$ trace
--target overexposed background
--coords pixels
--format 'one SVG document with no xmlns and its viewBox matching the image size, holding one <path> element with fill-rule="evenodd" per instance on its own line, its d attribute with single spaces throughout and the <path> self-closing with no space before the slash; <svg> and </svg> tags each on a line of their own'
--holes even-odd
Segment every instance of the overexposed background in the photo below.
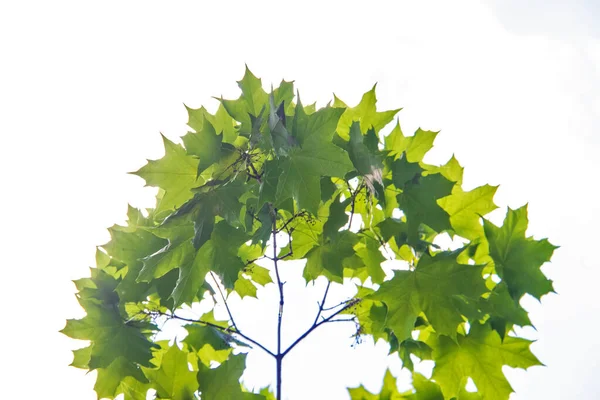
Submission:
<svg viewBox="0 0 600 400">
<path fill-rule="evenodd" d="M 143 187 L 142 179 L 125 173 L 163 155 L 159 131 L 174 140 L 186 133 L 187 116 L 183 105 L 217 107 L 211 96 L 237 97 L 245 62 L 267 87 L 283 78 L 295 81 L 305 103 L 330 101 L 333 92 L 352 106 L 376 81 L 381 109 L 405 107 L 398 115 L 406 134 L 418 128 L 442 130 L 428 161 L 443 163 L 454 153 L 465 169 L 465 187 L 470 188 L 486 183 L 501 185 L 496 198 L 500 218 L 508 205 L 514 208 L 529 202 L 530 234 L 561 246 L 544 270 L 555 283 L 556 294 L 545 296 L 541 304 L 524 299 L 536 328 L 523 333 L 539 340 L 531 346 L 546 367 L 506 371 L 516 392 L 510 399 L 595 399 L 600 391 L 597 368 L 600 355 L 597 337 L 600 308 L 597 297 L 600 274 L 595 254 L 600 208 L 598 198 L 600 100 L 600 7 L 596 1 L 371 1 L 209 1 L 0 1 L 0 206 L 3 214 L 0 232 L 0 294 L 2 302 L 2 398 L 96 399 L 92 389 L 95 376 L 67 366 L 78 344 L 58 333 L 67 318 L 82 317 L 70 280 L 85 276 L 94 259 L 95 247 L 108 241 L 107 226 L 124 221 L 128 202 L 137 207 L 152 207 L 154 190 Z M 345 387 L 363 383 L 372 391 L 378 390 L 388 361 L 403 388 L 407 378 L 393 357 L 386 358 L 386 347 L 368 342 L 351 349 L 351 328 L 334 325 L 321 328 L 285 360 L 284 390 L 289 399 L 345 399 Z M 289 291 L 307 297 L 288 301 L 286 335 L 290 341 L 311 322 L 315 309 L 302 313 L 300 304 L 314 305 L 321 293 L 290 287 Z M 253 351 L 247 361 L 255 370 L 243 376 L 249 388 L 269 384 L 274 378 L 274 363 Z M 262 303 L 251 303 L 246 309 L 237 304 L 238 325 L 271 343 L 272 333 L 255 324 L 248 314 Z M 260 293 L 267 301 L 276 289 L 273 284 Z M 262 317 L 267 327 L 277 311 Z M 285 274 L 298 274 L 298 267 L 290 267 Z"/>
</svg>

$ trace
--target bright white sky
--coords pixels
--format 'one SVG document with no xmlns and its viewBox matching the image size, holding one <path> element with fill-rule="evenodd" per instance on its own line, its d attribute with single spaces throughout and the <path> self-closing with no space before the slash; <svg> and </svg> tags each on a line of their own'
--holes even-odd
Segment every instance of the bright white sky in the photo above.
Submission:
<svg viewBox="0 0 600 400">
<path fill-rule="evenodd" d="M 377 81 L 381 109 L 404 107 L 399 116 L 405 133 L 422 128 L 441 131 L 429 161 L 443 163 L 454 153 L 465 168 L 465 185 L 501 184 L 496 201 L 502 208 L 493 218 L 501 217 L 507 208 L 530 204 L 530 234 L 561 246 L 545 270 L 554 281 L 557 294 L 544 297 L 541 307 L 536 301 L 524 301 L 538 330 L 524 333 L 539 340 L 531 347 L 547 367 L 506 371 L 517 393 L 511 399 L 595 399 L 600 391 L 597 375 L 599 312 L 597 297 L 600 274 L 595 253 L 600 210 L 597 191 L 600 114 L 600 8 L 595 1 L 440 1 L 402 2 L 304 1 L 204 2 L 112 1 L 90 2 L 56 0 L 0 2 L 0 164 L 2 224 L 0 292 L 4 309 L 2 330 L 2 397 L 12 399 L 39 396 L 55 399 L 96 399 L 92 388 L 95 377 L 68 367 L 75 343 L 58 333 L 67 318 L 81 316 L 70 280 L 85 276 L 93 261 L 95 246 L 108 241 L 107 226 L 124 221 L 127 203 L 146 208 L 152 205 L 152 189 L 143 189 L 143 180 L 125 173 L 163 155 L 159 130 L 173 140 L 186 133 L 186 105 L 215 107 L 213 96 L 238 97 L 236 81 L 242 77 L 245 62 L 267 84 L 294 79 L 305 101 L 328 102 L 333 92 L 352 105 Z M 289 399 L 345 399 L 345 387 L 363 383 L 377 391 L 386 367 L 386 346 L 349 348 L 352 328 L 335 324 L 322 328 L 286 359 L 284 388 Z M 303 296 L 294 307 L 293 294 L 289 295 L 287 338 L 291 341 L 315 316 L 298 310 L 303 303 L 315 308 L 317 296 L 289 286 L 289 291 Z M 249 366 L 267 369 L 243 377 L 250 388 L 271 383 L 274 365 L 254 351 L 248 358 Z M 273 335 L 246 316 L 260 308 L 257 302 L 243 309 L 234 304 L 240 326 L 269 343 Z M 389 361 L 394 374 L 406 380 L 397 362 Z M 273 285 L 262 293 L 267 301 L 275 289 Z M 263 324 L 274 324 L 267 311 Z M 289 267 L 290 277 L 300 269 Z"/>
</svg>

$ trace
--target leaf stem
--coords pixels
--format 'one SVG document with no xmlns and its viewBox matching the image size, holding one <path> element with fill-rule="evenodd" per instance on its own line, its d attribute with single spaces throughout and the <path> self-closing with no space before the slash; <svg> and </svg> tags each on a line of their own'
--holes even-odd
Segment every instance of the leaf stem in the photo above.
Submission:
<svg viewBox="0 0 600 400">
<path fill-rule="evenodd" d="M 319 304 L 319 309 L 313 325 L 317 323 L 319 318 L 324 310 L 324 306 L 328 293 L 331 283 L 331 281 L 328 281 L 327 284 L 323 297 L 322 301 Z"/>
<path fill-rule="evenodd" d="M 328 317 L 318 322 L 315 321 L 311 327 L 294 342 L 281 354 L 283 357 L 289 353 L 293 348 L 305 338 L 313 331 L 320 326 L 326 323 L 331 322 L 336 322 L 339 320 L 333 320 L 333 318 L 342 312 L 358 303 L 361 300 L 356 298 L 349 301 L 345 306 Z"/>
<path fill-rule="evenodd" d="M 273 260 L 279 292 L 279 308 L 278 313 L 277 336 L 277 345 L 276 366 L 277 383 L 276 394 L 277 400 L 281 400 L 282 374 L 282 365 L 283 355 L 281 352 L 281 333 L 284 301 L 283 284 L 280 277 L 278 265 L 279 258 L 277 254 L 277 234 L 278 232 L 276 224 L 277 209 L 273 209 L 272 218 L 273 253 L 272 262 Z"/>
<path fill-rule="evenodd" d="M 210 274 L 218 290 L 223 301 L 230 319 L 231 323 L 236 331 L 240 331 L 239 330 L 236 325 L 235 321 L 228 305 L 227 301 L 215 276 L 213 272 L 211 271 L 210 270 Z"/>
<path fill-rule="evenodd" d="M 187 322 L 203 324 L 203 325 L 212 327 L 226 333 L 231 334 L 237 335 L 260 348 L 270 355 L 276 357 L 275 353 L 274 353 L 258 342 L 237 330 L 233 330 L 229 327 L 223 327 L 219 325 L 206 321 L 182 317 L 177 315 L 173 313 L 167 313 L 156 311 L 160 315 L 165 316 L 171 319 L 175 319 Z"/>
</svg>

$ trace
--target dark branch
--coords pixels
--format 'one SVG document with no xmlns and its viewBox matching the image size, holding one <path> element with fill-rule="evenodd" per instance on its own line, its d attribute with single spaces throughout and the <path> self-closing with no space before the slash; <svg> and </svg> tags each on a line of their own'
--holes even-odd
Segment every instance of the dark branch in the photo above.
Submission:
<svg viewBox="0 0 600 400">
<path fill-rule="evenodd" d="M 351 318 L 343 319 L 329 320 L 323 323 L 345 322 L 355 322 L 356 324 L 356 317 Z"/>
<path fill-rule="evenodd" d="M 348 301 L 346 305 L 342 308 L 330 316 L 324 319 L 319 322 L 313 323 L 313 325 L 302 335 L 283 352 L 281 356 L 284 356 L 313 331 L 320 326 L 324 324 L 335 320 L 332 319 L 347 309 L 357 304 L 361 299 L 353 299 Z"/>
<path fill-rule="evenodd" d="M 219 285 L 213 272 L 211 271 L 210 270 L 210 274 L 218 290 L 223 301 L 230 319 L 232 325 L 235 330 L 235 331 L 239 331 L 237 327 L 232 314 L 229 307 L 226 299 Z"/>
<path fill-rule="evenodd" d="M 264 258 L 270 259 L 271 258 L 263 254 L 263 256 L 253 259 L 249 260 L 245 263 L 245 267 L 246 267 L 254 263 L 255 262 L 260 260 Z"/>
<path fill-rule="evenodd" d="M 258 342 L 240 332 L 239 330 L 235 330 L 230 327 L 223 327 L 213 323 L 206 321 L 193 319 L 189 318 L 181 317 L 173 313 L 165 313 L 158 311 L 154 311 L 153 313 L 163 316 L 165 316 L 170 319 L 175 319 L 187 322 L 200 324 L 214 328 L 231 335 L 236 335 L 257 346 L 273 357 L 276 357 L 276 355 L 264 346 Z"/>
<path fill-rule="evenodd" d="M 352 201 L 351 202 L 351 208 L 349 221 L 348 225 L 348 229 L 350 229 L 352 224 L 353 216 L 355 212 L 355 207 L 356 197 L 364 185 L 364 183 L 361 183 L 353 193 L 350 186 L 348 183 L 349 190 L 351 194 Z"/>
<path fill-rule="evenodd" d="M 253 163 L 252 163 L 249 158 L 247 161 L 249 166 L 253 173 L 253 174 L 248 173 L 249 176 L 255 179 L 261 184 L 262 184 L 262 173 L 258 173 Z"/>
<path fill-rule="evenodd" d="M 276 219 L 277 218 L 273 217 L 273 227 L 272 231 L 273 239 L 273 256 L 272 260 L 274 265 L 279 293 L 279 298 L 278 325 L 277 337 L 278 345 L 278 349 L 277 353 L 280 354 L 281 334 L 281 330 L 282 320 L 284 301 L 283 284 L 280 277 L 278 265 L 279 258 L 277 255 L 277 237 Z"/>
<path fill-rule="evenodd" d="M 295 220 L 296 218 L 307 215 L 307 212 L 305 211 L 301 211 L 299 212 L 298 212 L 291 217 L 278 229 L 277 228 L 277 232 L 281 232 L 282 230 L 286 230 L 289 224 Z"/>
<path fill-rule="evenodd" d="M 277 254 L 278 249 L 277 248 L 277 209 L 273 207 L 272 214 L 272 225 L 273 247 L 273 256 L 272 260 L 274 265 L 279 293 L 279 299 L 280 297 L 278 314 L 277 335 L 277 353 L 275 357 L 276 359 L 276 400 L 282 400 L 282 367 L 283 355 L 281 352 L 281 338 L 282 322 L 284 303 L 283 283 L 281 281 L 278 265 L 279 258 Z M 291 237 L 290 242 L 291 244 Z"/>
<path fill-rule="evenodd" d="M 338 304 L 331 307 L 323 308 L 322 311 L 329 311 L 344 305 L 347 305 L 350 301 L 351 303 L 352 299 L 350 300 L 346 300 Z"/>
<path fill-rule="evenodd" d="M 319 309 L 313 325 L 317 323 L 321 314 L 323 310 L 324 312 L 324 306 L 328 293 L 331 283 L 331 281 L 328 281 L 321 303 L 319 305 Z"/>
</svg>

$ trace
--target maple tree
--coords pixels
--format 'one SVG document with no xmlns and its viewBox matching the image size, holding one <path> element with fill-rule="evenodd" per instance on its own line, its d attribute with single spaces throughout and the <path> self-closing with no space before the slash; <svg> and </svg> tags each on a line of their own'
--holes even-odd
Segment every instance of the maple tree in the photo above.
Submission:
<svg viewBox="0 0 600 400">
<path fill-rule="evenodd" d="M 419 129 L 413 136 L 405 136 L 398 123 L 385 138 L 381 133 L 400 110 L 377 111 L 375 88 L 365 93 L 357 107 L 349 107 L 339 99 L 322 108 L 302 104 L 291 82 L 282 81 L 279 87 L 265 92 L 260 80 L 246 68 L 238 100 L 221 99 L 216 113 L 188 108 L 190 132 L 183 136 L 183 146 L 164 137 L 165 156 L 150 162 L 134 173 L 158 189 L 156 207 L 145 212 L 129 207 L 127 225 L 109 228 L 111 240 L 97 250 L 96 263 L 89 277 L 75 281 L 78 299 L 87 316 L 67 321 L 63 334 L 90 342 L 89 346 L 74 351 L 73 366 L 98 372 L 95 388 L 99 398 L 145 399 L 149 392 L 162 399 L 282 399 L 282 359 L 317 328 L 338 320 L 356 324 L 356 336 L 367 335 L 386 342 L 413 374 L 413 390 L 400 394 L 395 379 L 388 370 L 380 393 L 370 393 L 363 387 L 348 389 L 351 399 L 470 399 L 503 400 L 513 391 L 502 371 L 503 366 L 525 368 L 541 364 L 529 349 L 531 341 L 518 337 L 512 327 L 532 325 L 519 301 L 526 293 L 538 299 L 554 289 L 540 269 L 556 248 L 547 241 L 527 237 L 527 208 L 510 209 L 501 227 L 483 218 L 497 207 L 492 200 L 497 187 L 486 185 L 467 191 L 461 189 L 463 169 L 453 156 L 444 166 L 427 165 L 423 160 L 438 133 Z M 306 260 L 303 275 L 307 282 L 323 276 L 328 282 L 312 326 L 288 347 L 282 347 L 281 330 L 285 313 L 285 289 L 279 273 L 288 260 Z M 277 343 L 269 345 L 239 329 L 226 299 L 234 293 L 242 298 L 257 295 L 257 286 L 274 285 L 279 295 Z M 240 384 L 248 347 L 258 348 L 276 359 L 276 385 L 272 394 L 268 388 L 252 394 Z M 212 311 L 198 318 L 186 316 L 182 309 L 200 301 L 224 305 L 228 320 L 217 320 Z M 188 333 L 182 340 L 156 341 L 159 325 L 178 320 Z M 331 286 L 356 285 L 355 296 L 335 306 L 325 307 Z M 435 364 L 430 380 L 414 370 L 414 362 L 431 359 Z M 441 247 L 440 237 L 453 238 L 453 249 Z M 468 377 L 474 382 L 478 392 L 466 391 Z M 385 259 L 394 259 L 393 267 L 381 267 Z"/>
</svg>

